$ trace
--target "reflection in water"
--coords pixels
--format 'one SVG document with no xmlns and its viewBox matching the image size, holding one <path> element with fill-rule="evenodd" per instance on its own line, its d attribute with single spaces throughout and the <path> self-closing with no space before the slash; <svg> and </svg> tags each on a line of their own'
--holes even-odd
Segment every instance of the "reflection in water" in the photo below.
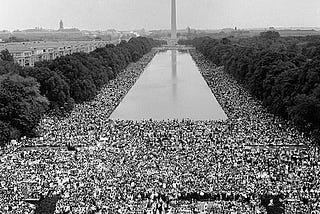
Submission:
<svg viewBox="0 0 320 214">
<path fill-rule="evenodd" d="M 189 53 L 175 50 L 170 50 L 163 52 L 159 52 L 154 58 L 122 101 L 110 117 L 110 119 L 131 120 L 137 120 L 150 119 L 157 120 L 178 119 L 180 120 L 188 118 L 194 120 L 225 120 L 227 117 L 204 80 Z"/>
<path fill-rule="evenodd" d="M 172 89 L 173 95 L 173 97 L 176 97 L 177 93 L 177 50 L 171 50 L 171 58 L 172 72 L 171 70 L 172 74 L 172 82 L 173 82 L 172 86 L 173 90 Z"/>
<path fill-rule="evenodd" d="M 172 71 L 172 75 L 173 79 L 176 79 L 177 69 L 177 50 L 171 50 L 171 55 Z"/>
</svg>

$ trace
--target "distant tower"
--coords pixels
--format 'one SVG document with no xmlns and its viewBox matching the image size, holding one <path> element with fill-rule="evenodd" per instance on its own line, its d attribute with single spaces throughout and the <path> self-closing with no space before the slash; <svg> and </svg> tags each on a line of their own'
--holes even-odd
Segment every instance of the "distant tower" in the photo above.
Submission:
<svg viewBox="0 0 320 214">
<path fill-rule="evenodd" d="M 64 29 L 63 22 L 61 19 L 59 24 L 60 26 L 59 30 L 60 28 L 60 30 Z"/>
<path fill-rule="evenodd" d="M 188 34 L 191 34 L 191 28 L 189 27 L 187 27 L 186 30 Z"/>
<path fill-rule="evenodd" d="M 171 36 L 172 44 L 175 45 L 177 44 L 177 28 L 176 11 L 176 0 L 172 0 L 171 13 Z"/>
</svg>

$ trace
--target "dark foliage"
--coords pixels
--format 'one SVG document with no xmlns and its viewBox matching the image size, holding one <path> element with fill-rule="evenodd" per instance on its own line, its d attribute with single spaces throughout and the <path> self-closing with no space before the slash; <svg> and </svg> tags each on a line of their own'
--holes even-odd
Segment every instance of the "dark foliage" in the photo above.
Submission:
<svg viewBox="0 0 320 214">
<path fill-rule="evenodd" d="M 41 95 L 45 96 L 50 102 L 50 109 L 55 110 L 63 109 L 67 111 L 72 109 L 74 104 L 74 100 L 70 95 L 70 88 L 64 78 L 55 71 L 53 71 L 47 68 L 42 67 L 40 68 L 27 68 L 19 72 L 23 76 L 30 76 L 36 79 L 40 84 L 40 91 Z"/>
<path fill-rule="evenodd" d="M 13 59 L 9 52 L 5 50 L 0 53 L 0 138 L 0 145 L 4 145 L 11 137 L 17 138 L 24 135 L 31 136 L 34 134 L 34 130 L 39 121 L 47 109 L 48 105 L 52 112 L 60 113 L 72 110 L 74 103 L 80 103 L 91 100 L 103 86 L 110 80 L 115 78 L 117 74 L 125 69 L 129 63 L 138 61 L 143 55 L 147 53 L 154 47 L 162 45 L 163 42 L 143 37 L 131 38 L 128 42 L 123 41 L 118 45 L 108 45 L 104 48 L 100 48 L 90 53 L 78 53 L 58 58 L 52 61 L 38 62 L 34 68 L 23 68 L 13 63 Z"/>
<path fill-rule="evenodd" d="M 318 37 L 282 38 L 275 32 L 266 32 L 255 38 L 240 39 L 236 41 L 232 41 L 224 39 L 220 41 L 205 37 L 192 40 L 180 41 L 180 44 L 193 45 L 206 57 L 217 65 L 224 66 L 226 71 L 232 75 L 238 82 L 243 84 L 255 97 L 259 99 L 270 112 L 291 120 L 300 128 L 304 131 L 311 133 L 317 139 L 319 138 L 320 122 L 320 43 Z"/>
<path fill-rule="evenodd" d="M 133 38 L 127 42 L 123 41 L 118 45 L 108 45 L 104 48 L 100 48 L 88 54 L 84 53 L 77 53 L 59 58 L 53 61 L 43 62 L 37 64 L 35 69 L 46 69 L 60 77 L 58 81 L 69 87 L 69 93 L 66 93 L 67 89 L 65 86 L 60 88 L 65 90 L 63 92 L 63 99 L 55 106 L 64 107 L 61 102 L 65 99 L 69 107 L 71 104 L 73 99 L 76 103 L 84 102 L 92 99 L 100 88 L 110 80 L 115 78 L 117 74 L 127 67 L 129 63 L 139 60 L 142 56 L 150 51 L 152 47 L 162 45 L 159 41 L 141 37 Z M 56 102 L 59 97 L 51 98 L 47 96 L 50 102 Z M 56 95 L 58 92 L 57 87 L 53 87 L 56 91 Z M 72 99 L 68 99 L 69 94 Z M 52 91 L 48 91 L 50 95 Z"/>
<path fill-rule="evenodd" d="M 0 121 L 0 147 L 5 145 L 5 142 L 8 142 L 10 139 L 10 125 L 7 123 L 3 123 L 5 122 Z"/>
<path fill-rule="evenodd" d="M 7 74 L 0 76 L 0 121 L 4 122 L 1 124 L 7 126 L 6 130 L 14 129 L 16 133 L 11 137 L 17 138 L 23 135 L 28 136 L 32 136 L 34 133 L 34 129 L 40 121 L 41 117 L 46 110 L 48 105 L 48 102 L 46 98 L 40 95 L 39 89 L 39 85 L 32 77 L 25 78 L 17 74 Z"/>
<path fill-rule="evenodd" d="M 14 61 L 13 57 L 6 48 L 4 51 L 3 49 L 0 53 L 0 60 L 12 62 Z"/>
<path fill-rule="evenodd" d="M 279 32 L 273 31 L 268 31 L 260 33 L 260 37 L 266 39 L 276 39 L 280 38 L 280 36 Z"/>
</svg>

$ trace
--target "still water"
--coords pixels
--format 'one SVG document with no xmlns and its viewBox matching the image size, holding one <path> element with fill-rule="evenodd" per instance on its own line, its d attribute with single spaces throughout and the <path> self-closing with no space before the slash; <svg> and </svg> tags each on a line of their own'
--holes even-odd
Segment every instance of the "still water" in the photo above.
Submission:
<svg viewBox="0 0 320 214">
<path fill-rule="evenodd" d="M 174 119 L 211 120 L 226 120 L 227 117 L 200 73 L 190 54 L 186 51 L 169 50 L 167 51 L 158 53 L 145 69 L 135 84 L 130 90 L 116 109 L 111 115 L 109 119 L 128 120 L 143 120 L 147 119 L 160 120 Z"/>
</svg>

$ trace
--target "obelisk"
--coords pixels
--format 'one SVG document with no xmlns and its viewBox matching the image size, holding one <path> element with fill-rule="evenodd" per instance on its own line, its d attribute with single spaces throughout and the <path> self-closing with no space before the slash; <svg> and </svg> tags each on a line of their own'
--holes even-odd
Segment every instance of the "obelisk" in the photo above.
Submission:
<svg viewBox="0 0 320 214">
<path fill-rule="evenodd" d="M 172 1 L 171 12 L 171 39 L 172 45 L 176 45 L 177 43 L 177 25 L 176 20 L 177 22 L 176 17 L 176 0 L 170 0 Z"/>
</svg>

